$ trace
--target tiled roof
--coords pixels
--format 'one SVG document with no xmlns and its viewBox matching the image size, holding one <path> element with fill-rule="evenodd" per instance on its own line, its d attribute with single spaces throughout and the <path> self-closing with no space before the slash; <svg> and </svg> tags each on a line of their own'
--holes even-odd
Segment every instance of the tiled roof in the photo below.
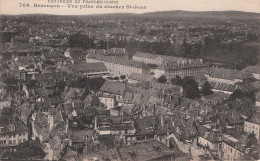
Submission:
<svg viewBox="0 0 260 161">
<path fill-rule="evenodd" d="M 133 73 L 129 75 L 128 78 L 134 80 L 143 82 L 148 81 L 146 82 L 151 82 L 156 79 L 152 76 L 150 75 L 139 74 L 137 73 Z"/>
<path fill-rule="evenodd" d="M 29 130 L 28 127 L 17 118 L 11 118 L 7 116 L 3 115 L 1 115 L 0 118 L 0 127 L 4 127 L 4 131 L 5 133 L 7 132 L 11 132 L 12 130 L 11 131 L 11 126 L 15 125 L 13 126 L 15 126 L 15 130 L 12 131 L 18 132 L 27 131 Z"/>
<path fill-rule="evenodd" d="M 94 136 L 94 131 L 92 130 L 75 130 L 69 129 L 68 133 L 72 142 L 86 142 L 87 139 L 92 139 L 92 136 Z"/>
<path fill-rule="evenodd" d="M 154 54 L 141 52 L 137 52 L 132 56 L 142 57 L 154 59 L 158 59 L 162 58 L 160 59 L 167 61 L 165 60 L 170 61 L 185 60 L 186 60 L 185 58 L 177 57 L 169 56 Z"/>
<path fill-rule="evenodd" d="M 154 82 L 152 86 L 152 89 L 157 90 L 162 90 L 166 92 L 166 91 L 170 91 L 172 93 L 180 93 L 182 88 L 182 87 L 174 85 L 161 83 Z"/>
<path fill-rule="evenodd" d="M 173 152 L 172 152 L 164 145 L 158 141 L 156 140 L 152 140 L 150 141 L 146 141 L 138 143 L 132 144 L 134 145 L 126 146 L 118 148 L 118 152 L 120 153 L 121 159 L 122 160 L 126 161 L 127 160 L 134 161 L 138 161 L 155 160 L 162 157 L 172 155 L 175 153 Z"/>
<path fill-rule="evenodd" d="M 90 63 L 83 62 L 76 64 L 72 64 L 72 66 L 71 67 L 74 72 L 84 72 L 88 73 L 93 72 L 98 72 L 103 71 L 101 72 L 106 72 L 107 70 L 106 65 L 105 67 L 104 63 L 100 62 L 102 63 Z"/>
<path fill-rule="evenodd" d="M 256 124 L 260 125 L 260 113 L 258 112 L 257 112 L 253 113 L 253 114 L 248 121 Z"/>
<path fill-rule="evenodd" d="M 89 59 L 93 59 L 105 62 L 109 62 L 111 63 L 123 65 L 132 67 L 141 68 L 147 68 L 147 64 L 146 66 L 144 63 L 131 60 L 120 58 L 119 58 L 115 56 L 111 56 L 95 55 L 89 55 L 88 57 Z"/>
<path fill-rule="evenodd" d="M 126 122 L 131 121 L 130 117 L 126 116 L 123 117 L 119 116 L 105 116 L 107 117 L 102 116 L 100 117 L 98 117 L 98 123 L 101 124 L 105 124 L 103 123 L 108 124 L 112 124 L 110 125 L 115 124 L 123 124 L 121 123 Z"/>
<path fill-rule="evenodd" d="M 251 74 L 239 71 L 238 70 L 226 69 L 213 67 L 213 68 L 210 69 L 211 73 L 210 71 L 210 76 L 214 78 L 217 78 L 231 80 L 239 79 L 241 80 L 246 78 L 250 78 L 251 76 Z"/>
<path fill-rule="evenodd" d="M 123 95 L 125 89 L 125 85 L 124 83 L 116 82 L 109 81 L 105 81 L 103 85 L 100 89 L 100 91 L 101 91 L 113 94 Z"/>
<path fill-rule="evenodd" d="M 232 92 L 237 88 L 237 85 L 235 85 L 223 83 L 209 82 L 213 90 L 214 89 L 223 91 L 227 91 Z"/>
</svg>

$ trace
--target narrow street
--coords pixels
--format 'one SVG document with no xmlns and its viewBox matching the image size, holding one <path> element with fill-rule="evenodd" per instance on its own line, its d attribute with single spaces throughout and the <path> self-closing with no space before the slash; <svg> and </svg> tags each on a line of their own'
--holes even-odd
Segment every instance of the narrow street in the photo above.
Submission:
<svg viewBox="0 0 260 161">
<path fill-rule="evenodd" d="M 194 140 L 192 144 L 188 145 L 189 144 L 185 144 L 179 141 L 174 134 L 169 135 L 167 138 L 174 138 L 175 141 L 177 145 L 183 153 L 187 153 L 188 154 L 190 153 L 189 150 L 190 148 L 191 153 L 191 157 L 193 160 L 197 160 L 199 159 L 199 155 L 207 154 L 206 153 L 203 149 L 199 149 L 196 144 L 196 140 Z"/>
</svg>

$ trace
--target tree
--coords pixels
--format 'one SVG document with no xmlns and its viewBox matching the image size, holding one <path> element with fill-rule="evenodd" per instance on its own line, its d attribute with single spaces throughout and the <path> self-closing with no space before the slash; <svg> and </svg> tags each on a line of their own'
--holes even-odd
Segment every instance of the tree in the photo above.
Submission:
<svg viewBox="0 0 260 161">
<path fill-rule="evenodd" d="M 213 94 L 212 88 L 209 82 L 207 80 L 203 85 L 202 87 L 201 94 L 205 96 L 208 95 Z"/>
<path fill-rule="evenodd" d="M 257 143 L 257 139 L 255 134 L 254 133 L 250 133 L 247 138 L 247 147 L 249 147 Z"/>
<path fill-rule="evenodd" d="M 175 85 L 181 86 L 182 85 L 182 81 L 181 77 L 177 75 L 176 78 L 172 78 L 171 83 Z"/>
<path fill-rule="evenodd" d="M 229 100 L 234 100 L 239 99 L 243 97 L 243 91 L 239 90 L 241 89 L 237 89 L 235 90 L 234 90 L 232 94 L 229 96 Z"/>
<path fill-rule="evenodd" d="M 198 98 L 200 97 L 199 93 L 200 93 L 198 86 L 198 84 L 193 77 L 187 76 L 183 78 L 183 81 L 182 86 L 184 90 L 184 93 L 185 97 L 192 99 Z"/>
<path fill-rule="evenodd" d="M 250 100 L 254 102 L 256 101 L 256 97 L 254 92 L 243 92 L 243 91 L 239 89 L 235 89 L 237 90 L 234 90 L 232 94 L 229 96 L 229 100 L 233 101 L 231 100 L 233 100 L 245 98 L 249 98 Z"/>
<path fill-rule="evenodd" d="M 123 81 L 126 77 L 125 75 L 121 75 L 120 77 Z"/>
<path fill-rule="evenodd" d="M 166 76 L 164 75 L 162 75 L 157 79 L 158 83 L 166 83 L 167 81 Z"/>
</svg>

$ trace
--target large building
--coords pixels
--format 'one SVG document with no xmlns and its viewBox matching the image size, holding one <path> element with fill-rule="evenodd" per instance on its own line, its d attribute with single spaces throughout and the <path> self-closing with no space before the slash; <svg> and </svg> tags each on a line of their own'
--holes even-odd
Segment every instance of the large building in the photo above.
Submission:
<svg viewBox="0 0 260 161">
<path fill-rule="evenodd" d="M 99 63 L 101 62 L 96 63 L 92 63 L 80 62 L 81 63 L 73 64 L 71 66 L 72 71 L 76 74 L 74 75 L 80 74 L 78 75 L 94 76 L 101 76 L 107 74 L 108 74 L 106 66 L 105 67 L 104 63 Z"/>
<path fill-rule="evenodd" d="M 128 54 L 124 48 L 112 48 L 107 50 L 103 49 L 92 49 L 88 50 L 87 54 L 88 53 L 90 55 L 97 55 L 110 56 L 114 56 L 120 58 L 128 59 Z"/>
<path fill-rule="evenodd" d="M 220 153 L 219 153 L 222 160 L 227 160 L 231 161 L 236 160 L 242 156 L 245 155 L 244 151 L 244 147 L 239 140 L 229 135 L 223 135 L 222 140 Z"/>
<path fill-rule="evenodd" d="M 147 64 L 151 64 L 155 65 L 154 69 L 152 69 L 152 71 L 157 79 L 159 76 L 164 75 L 169 79 L 175 78 L 177 76 L 183 77 L 196 75 L 202 72 L 206 66 L 207 65 L 203 63 L 202 59 L 187 59 L 179 57 L 167 56 L 154 54 L 139 52 L 138 52 L 133 55 L 133 60 L 135 61 L 142 62 Z"/>
<path fill-rule="evenodd" d="M 242 79 L 251 78 L 251 74 L 249 73 L 242 72 L 237 70 L 228 69 L 212 67 L 211 69 L 210 67 L 208 74 L 207 72 L 206 76 L 208 80 L 208 81 L 213 82 L 229 84 L 235 84 L 237 82 L 241 82 L 244 80 Z"/>
<path fill-rule="evenodd" d="M 154 54 L 147 53 L 141 52 L 136 52 L 133 56 L 133 58 L 132 59 L 136 61 L 143 62 L 147 64 L 155 64 L 159 66 L 163 65 L 165 61 L 178 61 L 187 60 L 184 58 L 169 56 Z"/>
<path fill-rule="evenodd" d="M 244 126 L 244 131 L 250 134 L 251 133 L 255 134 L 255 135 L 258 141 L 260 138 L 260 113 L 258 112 L 257 112 L 253 114 L 249 120 L 245 121 Z"/>
<path fill-rule="evenodd" d="M 88 55 L 86 58 L 87 63 L 103 62 L 110 73 L 116 75 L 124 75 L 128 76 L 133 73 L 143 74 L 146 70 L 146 69 L 149 70 L 147 66 L 144 63 L 132 61 L 132 60 L 118 58 L 116 57 L 105 56 L 99 55 Z"/>
<path fill-rule="evenodd" d="M 15 146 L 28 140 L 28 134 L 29 130 L 26 125 L 16 118 L 11 118 L 7 116 L 0 116 L 0 147 L 7 147 Z"/>
</svg>

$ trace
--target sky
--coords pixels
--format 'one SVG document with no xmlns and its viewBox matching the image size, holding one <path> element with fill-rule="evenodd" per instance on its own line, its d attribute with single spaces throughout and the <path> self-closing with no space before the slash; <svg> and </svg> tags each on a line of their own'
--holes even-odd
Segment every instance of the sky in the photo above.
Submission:
<svg viewBox="0 0 260 161">
<path fill-rule="evenodd" d="M 83 0 L 77 0 L 81 3 L 75 3 L 75 0 L 71 0 L 73 5 L 78 4 L 78 8 L 68 8 L 67 3 L 50 3 L 47 1 L 55 1 L 53 0 L 0 0 L 0 14 L 10 14 L 14 15 L 21 14 L 47 14 L 70 15 L 84 15 L 88 14 L 111 13 L 119 13 L 123 12 L 136 13 L 152 12 L 159 11 L 180 10 L 191 11 L 223 11 L 230 10 L 250 12 L 255 12 L 260 13 L 260 0 L 102 0 L 105 1 L 118 1 L 118 6 L 135 5 L 146 6 L 146 9 L 112 9 L 102 8 L 104 9 L 96 8 L 87 8 L 79 9 L 80 5 L 90 5 L 90 3 L 83 3 Z M 35 7 L 33 8 L 34 4 L 38 4 L 61 5 L 66 7 L 55 8 Z M 31 7 L 25 7 L 28 3 Z M 65 0 L 55 0 L 58 1 L 67 1 Z M 87 0 L 90 1 L 98 1 L 96 0 Z M 18 7 L 22 4 L 23 7 Z M 93 5 L 96 6 L 96 4 Z"/>
</svg>

